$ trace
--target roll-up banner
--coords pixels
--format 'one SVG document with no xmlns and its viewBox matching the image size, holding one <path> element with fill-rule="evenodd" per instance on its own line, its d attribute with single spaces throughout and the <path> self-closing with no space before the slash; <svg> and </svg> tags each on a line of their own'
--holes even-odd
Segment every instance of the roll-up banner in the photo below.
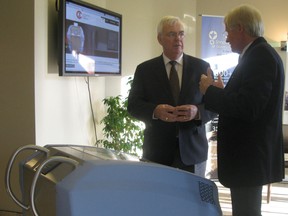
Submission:
<svg viewBox="0 0 288 216">
<path fill-rule="evenodd" d="M 205 60 L 210 63 L 211 68 L 214 73 L 216 79 L 220 72 L 225 85 L 228 81 L 234 69 L 238 63 L 238 54 L 231 51 L 230 44 L 226 42 L 226 34 L 224 22 L 224 17 L 220 16 L 205 15 L 201 15 L 202 19 L 201 46 L 201 58 Z"/>
</svg>

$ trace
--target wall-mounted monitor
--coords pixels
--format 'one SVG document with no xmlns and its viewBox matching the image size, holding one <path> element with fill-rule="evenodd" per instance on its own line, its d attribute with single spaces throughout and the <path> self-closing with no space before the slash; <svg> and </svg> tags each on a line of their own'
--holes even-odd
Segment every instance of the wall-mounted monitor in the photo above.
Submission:
<svg viewBox="0 0 288 216">
<path fill-rule="evenodd" d="M 59 39 L 59 76 L 92 76 L 121 75 L 121 59 L 122 21 L 122 15 L 112 11 L 82 1 L 72 0 L 60 0 L 59 5 L 58 17 L 59 19 L 58 27 Z"/>
</svg>

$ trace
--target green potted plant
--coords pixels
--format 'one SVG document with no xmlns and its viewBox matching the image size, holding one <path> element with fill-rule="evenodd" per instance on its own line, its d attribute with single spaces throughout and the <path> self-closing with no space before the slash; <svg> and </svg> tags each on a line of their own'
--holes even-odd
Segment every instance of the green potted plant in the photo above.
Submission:
<svg viewBox="0 0 288 216">
<path fill-rule="evenodd" d="M 101 121 L 102 124 L 104 124 L 103 130 L 102 130 L 105 138 L 97 141 L 98 144 L 102 144 L 105 148 L 114 149 L 112 150 L 120 151 L 134 155 L 140 156 L 144 137 L 143 133 L 144 123 L 136 119 L 129 114 L 127 110 L 128 98 L 124 98 L 120 95 L 116 96 L 112 96 L 104 99 L 103 101 L 107 108 L 107 114 Z M 131 77 L 128 81 L 128 83 L 131 87 L 132 80 Z"/>
</svg>

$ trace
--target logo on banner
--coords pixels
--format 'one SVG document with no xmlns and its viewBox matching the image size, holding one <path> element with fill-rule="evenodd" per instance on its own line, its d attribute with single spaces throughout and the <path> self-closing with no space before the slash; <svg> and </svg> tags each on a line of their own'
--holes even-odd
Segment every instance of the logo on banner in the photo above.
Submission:
<svg viewBox="0 0 288 216">
<path fill-rule="evenodd" d="M 217 39 L 218 35 L 216 31 L 213 30 L 209 32 L 209 35 L 210 41 L 209 41 L 211 46 L 215 47 L 215 40 Z"/>
</svg>

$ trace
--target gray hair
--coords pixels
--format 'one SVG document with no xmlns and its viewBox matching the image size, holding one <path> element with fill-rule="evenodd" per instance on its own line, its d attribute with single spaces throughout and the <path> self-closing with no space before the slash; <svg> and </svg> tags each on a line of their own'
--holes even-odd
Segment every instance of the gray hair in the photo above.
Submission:
<svg viewBox="0 0 288 216">
<path fill-rule="evenodd" d="M 157 34 L 160 35 L 163 31 L 164 26 L 167 25 L 171 25 L 171 26 L 175 24 L 176 23 L 180 23 L 183 27 L 185 30 L 185 25 L 179 17 L 171 16 L 166 16 L 162 18 L 159 23 L 157 27 Z"/>
<path fill-rule="evenodd" d="M 225 16 L 224 21 L 226 27 L 231 28 L 239 24 L 243 26 L 247 34 L 253 37 L 259 37 L 264 35 L 264 25 L 259 11 L 255 8 L 251 6 L 246 5 L 242 5 L 238 7 L 237 7 L 231 11 Z"/>
</svg>

